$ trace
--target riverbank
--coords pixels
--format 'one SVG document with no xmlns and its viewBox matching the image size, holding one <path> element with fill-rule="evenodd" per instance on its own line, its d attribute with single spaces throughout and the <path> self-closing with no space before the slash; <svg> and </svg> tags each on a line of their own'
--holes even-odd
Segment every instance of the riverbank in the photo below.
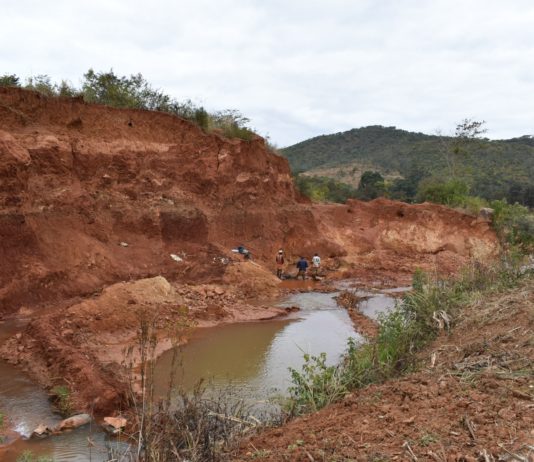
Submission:
<svg viewBox="0 0 534 462">
<path fill-rule="evenodd" d="M 461 311 L 451 334 L 444 333 L 419 355 L 418 372 L 352 392 L 341 401 L 316 413 L 302 416 L 281 427 L 266 431 L 244 443 L 240 453 L 232 460 L 299 461 L 338 460 L 431 460 L 435 461 L 526 460 L 532 456 L 534 441 L 534 339 L 534 278 L 530 275 L 515 288 L 479 297 Z"/>
<path fill-rule="evenodd" d="M 284 315 L 269 320 L 222 323 L 204 323 L 203 327 L 188 331 L 187 342 L 179 347 L 179 364 L 173 365 L 173 351 L 165 352 L 155 363 L 153 382 L 156 400 L 167 396 L 170 376 L 174 366 L 176 375 L 175 382 L 179 384 L 181 390 L 192 393 L 198 380 L 203 380 L 216 395 L 223 390 L 231 391 L 236 400 L 244 400 L 261 413 L 275 411 L 277 407 L 264 398 L 286 393 L 286 389 L 290 384 L 288 367 L 300 368 L 302 361 L 302 350 L 314 354 L 325 351 L 334 365 L 345 349 L 346 341 L 349 337 L 358 338 L 352 322 L 346 312 L 337 305 L 333 286 L 329 287 L 308 281 L 301 285 L 300 281 L 291 288 L 292 294 L 270 302 L 271 309 L 263 308 L 261 304 L 255 308 L 260 314 L 265 310 Z M 21 386 L 28 388 L 28 394 L 13 395 L 5 411 L 14 416 L 18 426 L 27 437 L 38 424 L 52 426 L 57 422 L 58 416 L 52 416 L 52 406 L 47 402 L 46 395 L 34 385 L 35 392 L 29 390 L 32 384 L 14 370 L 5 372 L 21 382 L 16 390 L 22 390 Z M 97 455 L 102 453 L 104 435 L 93 425 L 93 430 L 79 429 L 72 438 L 65 435 L 53 436 L 48 439 L 21 441 L 10 447 L 8 454 L 12 455 L 26 449 L 42 454 L 53 454 L 62 456 L 66 453 L 76 453 L 79 461 L 84 459 L 88 449 L 79 435 L 85 435 L 93 441 L 98 441 L 99 450 L 93 449 L 93 460 L 100 460 Z M 377 299 L 373 311 L 384 311 L 392 306 L 394 300 L 376 290 L 371 301 Z M 137 422 L 136 416 L 128 413 L 123 409 L 131 424 Z M 281 284 L 283 292 L 287 291 L 287 284 Z M 319 291 L 310 292 L 314 287 Z M 8 391 L 0 387 L 0 392 Z"/>
</svg>

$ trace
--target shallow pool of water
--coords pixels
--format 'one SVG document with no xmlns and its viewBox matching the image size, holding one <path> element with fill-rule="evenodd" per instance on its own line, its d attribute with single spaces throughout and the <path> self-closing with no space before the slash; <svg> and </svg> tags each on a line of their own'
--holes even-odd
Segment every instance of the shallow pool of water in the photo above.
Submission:
<svg viewBox="0 0 534 462">
<path fill-rule="evenodd" d="M 304 353 L 315 355 L 326 352 L 328 364 L 337 364 L 345 351 L 349 336 L 361 341 L 362 337 L 356 332 L 346 311 L 338 307 L 334 297 L 338 293 L 317 293 L 310 292 L 291 295 L 277 306 L 298 306 L 301 310 L 282 320 L 226 325 L 197 331 L 196 335 L 180 350 L 181 364 L 174 368 L 177 375 L 176 383 L 185 390 L 191 390 L 200 379 L 205 379 L 210 389 L 224 389 L 229 387 L 239 397 L 258 402 L 262 402 L 275 395 L 284 395 L 291 384 L 289 368 L 301 369 Z M 168 389 L 173 353 L 169 350 L 159 358 L 156 367 L 156 393 L 163 397 Z M 378 302 L 369 309 L 378 310 Z"/>
</svg>

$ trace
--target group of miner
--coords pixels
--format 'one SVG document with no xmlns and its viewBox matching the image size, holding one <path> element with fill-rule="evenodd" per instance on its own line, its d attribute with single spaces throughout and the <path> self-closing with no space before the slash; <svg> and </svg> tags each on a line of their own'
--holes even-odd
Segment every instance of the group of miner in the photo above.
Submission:
<svg viewBox="0 0 534 462">
<path fill-rule="evenodd" d="M 307 276 L 309 265 L 308 261 L 305 256 L 300 256 L 300 257 L 296 265 L 298 272 L 296 278 L 298 279 L 300 276 L 304 281 Z M 278 253 L 277 253 L 275 258 L 277 267 L 277 277 L 282 279 L 284 275 L 285 259 L 285 255 L 283 249 L 279 249 Z M 315 253 L 311 260 L 311 266 L 312 276 L 315 280 L 318 276 L 321 263 L 321 259 L 319 255 Z"/>
</svg>

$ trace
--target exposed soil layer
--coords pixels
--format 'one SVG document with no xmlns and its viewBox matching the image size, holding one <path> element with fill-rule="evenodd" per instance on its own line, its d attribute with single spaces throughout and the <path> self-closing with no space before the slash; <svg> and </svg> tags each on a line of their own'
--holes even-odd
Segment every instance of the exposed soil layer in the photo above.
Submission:
<svg viewBox="0 0 534 462">
<path fill-rule="evenodd" d="M 353 323 L 355 330 L 364 336 L 370 338 L 375 337 L 378 333 L 378 323 L 372 319 L 364 315 L 359 308 L 361 302 L 365 300 L 366 297 L 359 297 L 355 291 L 351 291 L 345 290 L 337 298 L 337 303 L 346 309 Z"/>
<path fill-rule="evenodd" d="M 298 418 L 282 427 L 267 431 L 244 443 L 241 455 L 234 460 L 297 461 L 350 461 L 426 460 L 439 461 L 532 460 L 534 451 L 534 278 L 530 277 L 519 289 L 482 299 L 465 309 L 452 333 L 443 335 L 421 355 L 421 370 L 402 378 L 356 391 L 341 402 L 317 413 Z"/>
<path fill-rule="evenodd" d="M 433 204 L 410 205 L 384 200 L 338 204 L 312 205 L 294 189 L 287 160 L 269 151 L 261 137 L 251 141 L 229 140 L 215 134 L 206 134 L 192 123 L 164 113 L 118 109 L 86 104 L 80 99 L 49 98 L 23 89 L 0 88 L 0 317 L 29 317 L 28 327 L 1 347 L 1 356 L 27 368 L 43 384 L 69 383 L 77 407 L 104 413 L 121 404 L 125 394 L 117 371 L 121 353 L 135 338 L 139 310 L 148 310 L 160 314 L 163 344 L 166 326 L 181 319 L 184 304 L 190 309 L 190 317 L 204 324 L 273 317 L 281 313 L 250 300 L 274 298 L 279 292 L 273 257 L 279 246 L 285 249 L 290 274 L 299 255 L 319 252 L 330 277 L 350 277 L 384 285 L 405 283 L 416 266 L 449 274 L 472 258 L 490 258 L 498 252 L 497 241 L 487 222 Z M 254 261 L 244 262 L 230 250 L 242 244 L 252 251 Z"/>
</svg>

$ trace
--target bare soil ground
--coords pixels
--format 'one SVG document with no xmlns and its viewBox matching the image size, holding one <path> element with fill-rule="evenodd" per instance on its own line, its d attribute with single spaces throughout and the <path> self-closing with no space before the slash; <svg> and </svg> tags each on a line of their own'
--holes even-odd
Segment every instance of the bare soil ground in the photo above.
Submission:
<svg viewBox="0 0 534 462">
<path fill-rule="evenodd" d="M 356 391 L 337 404 L 313 414 L 298 418 L 282 427 L 269 430 L 243 443 L 240 455 L 233 460 L 298 461 L 354 461 L 425 460 L 441 462 L 455 461 L 534 460 L 534 278 L 530 277 L 517 289 L 479 299 L 463 311 L 451 333 L 440 336 L 421 356 L 420 370 L 401 378 Z"/>
</svg>

